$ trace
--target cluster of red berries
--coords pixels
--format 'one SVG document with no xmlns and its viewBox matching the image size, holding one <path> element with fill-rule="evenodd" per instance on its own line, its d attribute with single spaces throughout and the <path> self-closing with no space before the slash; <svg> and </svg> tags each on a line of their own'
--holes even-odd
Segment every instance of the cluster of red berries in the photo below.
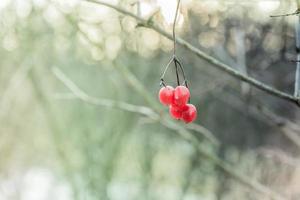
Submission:
<svg viewBox="0 0 300 200">
<path fill-rule="evenodd" d="M 174 88 L 170 86 L 166 86 L 162 88 L 161 88 L 159 92 L 159 98 L 160 102 L 164 105 L 169 106 L 169 112 L 171 116 L 175 119 L 179 120 L 183 120 L 186 123 L 190 123 L 194 121 L 196 119 L 197 115 L 197 111 L 195 106 L 191 104 L 188 104 L 189 99 L 190 97 L 190 93 L 188 88 L 184 86 L 177 86 L 174 90 Z"/>
</svg>

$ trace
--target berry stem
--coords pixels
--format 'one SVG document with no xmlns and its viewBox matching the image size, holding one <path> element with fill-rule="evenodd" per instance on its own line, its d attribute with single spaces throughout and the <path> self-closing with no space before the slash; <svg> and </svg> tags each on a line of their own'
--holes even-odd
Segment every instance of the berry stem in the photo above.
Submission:
<svg viewBox="0 0 300 200">
<path fill-rule="evenodd" d="M 184 70 L 182 65 L 178 59 L 176 57 L 174 61 L 176 63 L 177 63 L 180 68 L 180 70 L 181 70 L 184 81 L 183 84 L 184 85 L 188 88 L 187 82 Z"/>
<path fill-rule="evenodd" d="M 177 81 L 177 85 L 180 86 L 181 84 L 180 85 L 179 69 L 178 69 L 179 67 L 182 74 L 183 80 L 184 80 L 183 85 L 184 85 L 188 88 L 187 82 L 182 64 L 180 62 L 177 58 L 176 55 L 176 23 L 178 16 L 180 4 L 180 0 L 178 0 L 175 14 L 173 26 L 173 43 L 174 41 L 173 53 L 172 57 L 166 66 L 164 71 L 162 74 L 161 79 L 160 86 L 166 86 L 165 82 L 164 81 L 164 77 L 171 63 L 173 62 L 175 67 L 176 77 Z"/>
<path fill-rule="evenodd" d="M 180 81 L 178 71 L 178 66 L 176 60 L 176 58 L 174 58 L 175 69 L 176 73 L 177 83 L 178 87 L 180 85 Z"/>
<path fill-rule="evenodd" d="M 180 0 L 178 0 L 177 5 L 177 6 L 174 19 L 173 28 L 173 44 L 174 42 L 173 54 L 176 55 L 176 30 L 175 32 L 176 27 L 176 23 L 179 9 L 180 4 Z"/>
<path fill-rule="evenodd" d="M 164 82 L 164 77 L 170 65 L 173 61 L 174 59 L 174 55 L 170 60 L 166 66 L 164 71 L 161 76 L 161 81 L 160 85 L 162 85 L 166 86 L 166 84 Z"/>
</svg>

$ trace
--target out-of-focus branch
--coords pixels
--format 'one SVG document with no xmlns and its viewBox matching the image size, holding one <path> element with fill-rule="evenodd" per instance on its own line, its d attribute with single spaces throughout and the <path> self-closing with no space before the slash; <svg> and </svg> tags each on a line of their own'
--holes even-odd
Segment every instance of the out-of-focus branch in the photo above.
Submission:
<svg viewBox="0 0 300 200">
<path fill-rule="evenodd" d="M 233 108 L 233 109 L 237 110 L 242 113 L 245 111 L 245 107 L 247 106 L 247 113 L 253 118 L 257 120 L 260 120 L 272 127 L 276 126 L 287 139 L 292 143 L 299 149 L 300 149 L 300 126 L 297 124 L 276 114 L 270 110 L 266 107 L 256 104 L 258 105 L 245 105 L 244 101 L 243 101 L 236 96 L 231 94 L 227 92 L 223 94 L 223 98 L 221 98 L 217 95 L 213 95 L 217 98 Z"/>
<path fill-rule="evenodd" d="M 297 104 L 298 106 L 300 103 L 300 99 L 292 95 L 281 91 L 269 85 L 263 83 L 247 75 L 243 74 L 237 70 L 236 70 L 211 56 L 207 54 L 202 51 L 181 38 L 177 37 L 176 39 L 177 43 L 181 45 L 199 57 L 205 60 L 210 63 L 214 66 L 223 71 L 236 78 L 240 80 L 248 83 L 255 87 L 268 93 L 272 95 Z M 84 2 L 88 2 L 92 3 L 106 6 L 111 8 L 125 15 L 132 17 L 138 21 L 140 26 L 150 28 L 154 30 L 172 41 L 172 35 L 168 33 L 158 26 L 154 24 L 152 20 L 146 20 L 118 6 L 108 3 L 102 1 L 92 0 L 81 0 Z"/>
<path fill-rule="evenodd" d="M 196 150 L 191 157 L 190 160 L 190 165 L 187 169 L 184 175 L 185 179 L 184 180 L 181 189 L 182 187 L 181 193 L 178 198 L 178 200 L 184 200 L 186 195 L 187 194 L 190 187 L 192 183 L 193 179 L 193 175 L 196 170 L 198 170 L 199 165 L 198 164 L 199 162 L 198 153 Z"/>
<path fill-rule="evenodd" d="M 120 101 L 115 101 L 110 99 L 98 98 L 93 97 L 88 95 L 80 89 L 68 78 L 65 75 L 62 71 L 57 68 L 53 68 L 53 72 L 56 77 L 71 91 L 74 96 L 75 97 L 87 103 L 99 106 L 103 106 L 111 108 L 116 108 L 127 111 L 137 113 L 148 116 L 152 119 L 157 120 L 159 117 L 152 109 L 144 106 L 139 106 L 127 103 Z"/>
<path fill-rule="evenodd" d="M 282 163 L 283 164 L 297 168 L 298 168 L 300 164 L 300 160 L 296 158 L 294 158 L 289 155 L 285 152 L 281 150 L 277 149 L 262 148 L 257 151 L 259 155 L 261 155 L 269 159 L 273 159 L 274 160 Z"/>
<path fill-rule="evenodd" d="M 299 15 L 297 21 L 296 19 L 295 29 L 296 45 L 297 57 L 297 61 L 300 61 L 300 17 Z M 295 82 L 294 93 L 294 95 L 295 97 L 299 97 L 300 93 L 300 62 L 296 62 Z M 297 0 L 298 4 L 299 7 L 299 1 Z M 298 8 L 299 12 L 300 12 L 300 11 Z"/>
<path fill-rule="evenodd" d="M 235 31 L 235 37 L 234 37 L 237 55 L 236 62 L 237 69 L 243 74 L 246 75 L 248 75 L 248 71 L 246 63 L 246 56 L 245 37 L 245 33 L 242 28 L 237 28 Z M 241 87 L 242 94 L 245 95 L 249 94 L 250 90 L 249 84 L 242 82 Z"/>
<path fill-rule="evenodd" d="M 27 64 L 27 63 L 22 65 L 15 71 L 15 72 L 12 76 L 12 77 L 9 81 L 7 87 L 4 91 L 1 96 L 0 103 L 0 121 L 6 116 L 6 112 L 7 114 L 11 108 L 12 104 L 11 98 L 15 95 L 16 88 L 20 87 L 33 66 Z"/>
<path fill-rule="evenodd" d="M 264 107 L 258 107 L 259 113 L 264 115 L 270 122 L 278 126 L 279 128 L 286 137 L 294 144 L 300 149 L 300 137 L 299 132 L 300 134 L 300 129 L 299 125 L 288 120 L 275 114 L 268 109 Z"/>
<path fill-rule="evenodd" d="M 176 132 L 183 138 L 194 146 L 201 155 L 213 162 L 223 171 L 228 174 L 233 178 L 259 193 L 260 193 L 275 200 L 283 200 L 284 198 L 279 194 L 271 190 L 265 186 L 256 181 L 251 179 L 251 178 L 237 172 L 230 165 L 213 154 L 202 147 L 195 135 L 189 132 L 186 128 L 181 126 L 177 123 L 162 116 L 160 116 L 159 122 L 166 127 Z M 141 107 L 125 103 L 116 102 L 105 99 L 104 100 L 92 97 L 91 97 L 81 90 L 57 68 L 53 68 L 53 72 L 58 79 L 68 88 L 72 91 L 71 92 L 81 100 L 88 103 L 96 105 L 114 107 L 118 108 L 132 112 L 136 112 L 150 117 L 156 120 L 159 115 L 155 113 L 151 109 L 147 108 L 145 113 L 144 111 L 140 112 Z"/>
</svg>

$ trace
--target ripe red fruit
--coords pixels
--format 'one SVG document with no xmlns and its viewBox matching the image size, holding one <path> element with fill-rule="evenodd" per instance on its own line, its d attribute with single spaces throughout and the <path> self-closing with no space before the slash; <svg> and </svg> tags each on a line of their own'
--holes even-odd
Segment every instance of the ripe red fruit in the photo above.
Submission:
<svg viewBox="0 0 300 200">
<path fill-rule="evenodd" d="M 179 107 L 175 105 L 170 105 L 169 108 L 169 112 L 172 118 L 176 119 L 180 119 L 182 116 L 182 112 L 181 107 Z"/>
<path fill-rule="evenodd" d="M 186 106 L 187 106 L 186 110 L 182 112 L 182 120 L 186 123 L 190 123 L 194 121 L 196 119 L 197 115 L 197 111 L 195 106 L 191 104 L 187 104 Z"/>
<path fill-rule="evenodd" d="M 185 111 L 187 111 L 188 107 L 187 105 L 180 106 L 174 105 L 176 104 L 171 104 L 169 107 L 169 112 L 172 118 L 177 119 L 181 119 L 182 117 L 182 113 Z"/>
<path fill-rule="evenodd" d="M 174 104 L 179 105 L 179 106 L 187 104 L 188 101 L 190 97 L 190 93 L 188 88 L 184 86 L 177 86 L 174 91 Z"/>
<path fill-rule="evenodd" d="M 173 103 L 174 95 L 174 88 L 170 86 L 166 86 L 166 87 L 161 88 L 159 92 L 159 99 L 162 104 L 167 105 L 171 105 L 169 104 Z"/>
</svg>

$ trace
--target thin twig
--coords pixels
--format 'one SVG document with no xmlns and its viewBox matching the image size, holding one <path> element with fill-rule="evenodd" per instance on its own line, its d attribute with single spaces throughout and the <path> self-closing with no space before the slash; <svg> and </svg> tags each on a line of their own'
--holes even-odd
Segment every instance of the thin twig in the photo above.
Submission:
<svg viewBox="0 0 300 200">
<path fill-rule="evenodd" d="M 294 103 L 298 105 L 300 100 L 299 98 L 287 93 L 281 91 L 273 87 L 255 79 L 247 75 L 245 75 L 238 71 L 234 69 L 230 66 L 222 62 L 207 54 L 202 51 L 181 38 L 177 37 L 176 40 L 177 43 L 183 46 L 194 54 L 210 63 L 214 66 L 223 71 L 236 78 L 240 80 L 248 83 L 255 87 L 272 95 L 280 98 Z M 172 35 L 171 35 L 152 22 L 150 22 L 126 10 L 114 5 L 102 1 L 90 0 L 83 0 L 83 1 L 97 4 L 106 6 L 116 10 L 121 13 L 125 15 L 130 16 L 134 18 L 139 21 L 142 26 L 150 28 L 154 30 L 167 38 L 171 40 L 173 39 Z"/>
<path fill-rule="evenodd" d="M 173 52 L 174 57 L 176 54 L 176 29 L 175 31 L 176 27 L 176 23 L 178 15 L 180 4 L 180 0 L 178 0 L 175 14 L 173 25 L 173 45 L 174 43 Z"/>
<path fill-rule="evenodd" d="M 272 18 L 277 17 L 283 17 L 292 16 L 299 15 L 300 13 L 299 0 L 296 0 L 296 2 L 298 6 L 297 10 L 295 12 L 291 13 L 283 14 L 276 15 L 272 15 L 269 17 L 274 17 Z"/>
<path fill-rule="evenodd" d="M 179 60 L 177 59 L 176 52 L 176 24 L 179 10 L 180 6 L 180 0 L 178 0 L 177 3 L 174 19 L 173 26 L 173 45 L 173 53 L 172 57 L 170 61 L 166 66 L 164 71 L 160 79 L 160 85 L 166 86 L 166 84 L 164 82 L 164 78 L 165 74 L 167 71 L 169 67 L 172 62 L 174 63 L 176 76 L 177 83 L 178 87 L 180 85 L 180 81 L 178 68 L 179 66 L 184 80 L 183 84 L 187 87 L 188 87 L 187 82 L 184 71 L 183 67 Z"/>
<path fill-rule="evenodd" d="M 299 15 L 300 13 L 300 11 L 298 10 L 295 12 L 286 14 L 274 15 L 269 16 L 273 18 L 276 17 L 283 17 L 292 16 Z"/>
<path fill-rule="evenodd" d="M 297 57 L 297 61 L 299 61 L 300 59 L 300 17 L 298 17 L 296 21 L 295 27 L 296 43 Z M 300 89 L 300 62 L 296 62 L 296 66 L 295 79 L 294 96 L 297 97 L 299 97 Z"/>
</svg>

